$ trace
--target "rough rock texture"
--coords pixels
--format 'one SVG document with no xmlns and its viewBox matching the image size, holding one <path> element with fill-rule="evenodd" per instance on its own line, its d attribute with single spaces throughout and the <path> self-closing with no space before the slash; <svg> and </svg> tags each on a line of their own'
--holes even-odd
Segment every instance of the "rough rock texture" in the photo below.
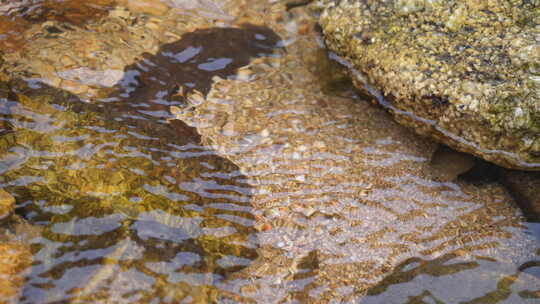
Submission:
<svg viewBox="0 0 540 304">
<path fill-rule="evenodd" d="M 377 1 L 371 0 L 352 0 L 344 1 L 324 0 L 320 21 L 328 47 L 349 61 L 358 87 L 364 87 L 365 82 L 380 93 L 379 101 L 391 109 L 398 122 L 412 127 L 420 134 L 427 135 L 456 149 L 476 155 L 502 166 L 530 170 L 540 170 L 540 1 L 496 0 L 487 1 L 475 0 L 428 1 L 410 0 Z"/>
</svg>

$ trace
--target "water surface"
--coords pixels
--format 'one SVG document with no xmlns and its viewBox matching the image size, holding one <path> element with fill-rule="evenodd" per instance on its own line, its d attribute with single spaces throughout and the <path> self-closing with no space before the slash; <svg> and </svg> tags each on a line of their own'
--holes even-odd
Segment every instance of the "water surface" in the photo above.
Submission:
<svg viewBox="0 0 540 304">
<path fill-rule="evenodd" d="M 101 13 L 76 15 L 80 7 L 69 1 L 64 12 L 51 6 L 56 1 L 30 1 L 3 11 L 5 24 L 15 34 L 4 36 L 0 44 L 5 51 L 3 56 L 0 113 L 2 141 L 0 153 L 1 186 L 17 198 L 17 213 L 26 223 L 23 229 L 4 227 L 19 232 L 15 237 L 31 244 L 33 263 L 19 297 L 9 300 L 24 303 L 91 302 L 186 303 L 533 303 L 539 298 L 539 248 L 532 223 L 526 221 L 506 190 L 496 181 L 476 184 L 460 178 L 443 182 L 430 162 L 437 145 L 396 124 L 387 114 L 340 83 L 339 92 L 328 90 L 327 74 L 336 73 L 331 68 L 309 10 L 272 1 L 171 1 L 145 0 L 137 6 L 107 1 L 85 1 Z M 169 10 L 149 10 L 169 4 Z"/>
</svg>

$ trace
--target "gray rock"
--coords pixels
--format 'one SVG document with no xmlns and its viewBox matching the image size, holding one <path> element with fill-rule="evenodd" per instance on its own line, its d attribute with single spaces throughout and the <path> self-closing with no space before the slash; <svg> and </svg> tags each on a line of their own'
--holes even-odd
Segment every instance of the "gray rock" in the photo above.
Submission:
<svg viewBox="0 0 540 304">
<path fill-rule="evenodd" d="M 415 129 L 417 133 L 428 136 L 463 152 L 468 152 L 505 167 L 540 171 L 540 1 L 522 1 L 512 0 L 476 1 L 454 0 L 447 1 L 397 0 L 388 1 L 358 0 L 339 1 L 322 0 L 323 10 L 320 21 L 328 47 L 348 61 L 357 86 L 375 91 L 380 103 L 389 108 L 399 122 Z"/>
</svg>

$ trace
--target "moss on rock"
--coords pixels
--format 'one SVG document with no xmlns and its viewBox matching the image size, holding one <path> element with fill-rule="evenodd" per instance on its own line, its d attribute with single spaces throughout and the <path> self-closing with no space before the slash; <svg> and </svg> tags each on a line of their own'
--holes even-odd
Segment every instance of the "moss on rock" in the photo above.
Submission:
<svg viewBox="0 0 540 304">
<path fill-rule="evenodd" d="M 465 1 L 461 0 L 441 1 L 404 0 L 384 1 L 322 1 L 324 8 L 320 21 L 328 47 L 352 63 L 357 86 L 371 85 L 386 98 L 385 105 L 390 108 L 399 122 L 412 127 L 420 134 L 427 135 L 456 149 L 474 154 L 487 160 L 506 167 L 540 171 L 540 1 L 497 0 L 485 1 Z"/>
</svg>

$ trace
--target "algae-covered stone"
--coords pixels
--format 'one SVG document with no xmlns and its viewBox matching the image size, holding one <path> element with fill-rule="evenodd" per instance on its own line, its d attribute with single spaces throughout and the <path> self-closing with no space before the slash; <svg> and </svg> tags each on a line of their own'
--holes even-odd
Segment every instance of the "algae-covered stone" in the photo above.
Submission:
<svg viewBox="0 0 540 304">
<path fill-rule="evenodd" d="M 15 200 L 10 194 L 3 189 L 0 189 L 0 221 L 1 221 L 7 218 L 12 212 L 14 208 Z"/>
<path fill-rule="evenodd" d="M 380 93 L 379 101 L 389 108 L 399 122 L 412 127 L 420 134 L 427 135 L 456 149 L 476 155 L 501 166 L 540 171 L 540 1 L 495 0 L 491 1 L 466 1 L 462 0 L 440 1 L 403 0 L 383 1 L 322 1 L 324 8 L 320 21 L 328 47 L 351 62 L 356 85 L 363 88 L 367 84 Z"/>
</svg>

